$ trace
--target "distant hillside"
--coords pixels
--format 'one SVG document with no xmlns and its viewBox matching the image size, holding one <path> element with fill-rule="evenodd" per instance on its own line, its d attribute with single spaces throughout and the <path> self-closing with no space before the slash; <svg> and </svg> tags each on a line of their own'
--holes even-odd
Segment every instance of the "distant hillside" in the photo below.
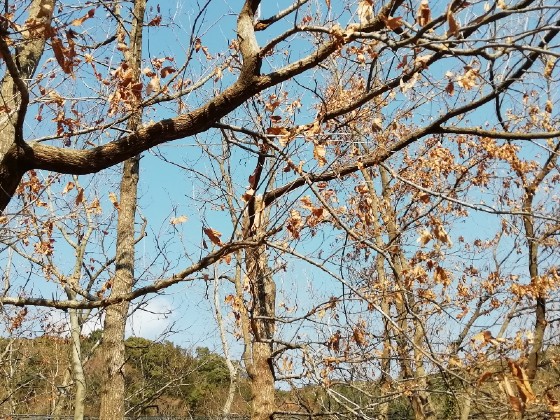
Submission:
<svg viewBox="0 0 560 420">
<path fill-rule="evenodd" d="M 169 342 L 160 343 L 137 337 L 131 337 L 126 340 L 127 361 L 124 367 L 126 382 L 126 407 L 130 415 L 151 415 L 190 416 L 219 414 L 227 395 L 230 379 L 224 359 L 206 348 L 197 348 L 194 354 Z M 58 337 L 44 336 L 39 338 L 11 340 L 0 338 L 0 352 L 5 352 L 5 356 L 0 362 L 0 416 L 12 414 L 51 414 L 72 415 L 73 389 L 69 367 L 70 340 Z M 99 386 L 103 367 L 96 346 L 101 332 L 95 332 L 83 340 L 83 354 L 86 359 L 85 368 L 88 389 L 86 403 L 86 416 L 97 416 L 99 408 Z M 240 380 L 231 411 L 238 414 L 247 414 L 250 394 L 245 382 Z"/>
</svg>

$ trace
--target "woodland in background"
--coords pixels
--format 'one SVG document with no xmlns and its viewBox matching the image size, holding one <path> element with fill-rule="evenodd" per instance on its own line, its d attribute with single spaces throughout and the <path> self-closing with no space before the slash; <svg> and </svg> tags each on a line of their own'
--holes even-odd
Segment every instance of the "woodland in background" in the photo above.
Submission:
<svg viewBox="0 0 560 420">
<path fill-rule="evenodd" d="M 557 0 L 377 0 L 264 2 L 259 0 L 152 1 L 4 0 L 0 17 L 0 313 L 3 331 L 0 354 L 13 355 L 39 348 L 51 357 L 29 378 L 47 378 L 36 389 L 52 391 L 44 409 L 53 415 L 70 410 L 76 420 L 97 409 L 101 420 L 117 420 L 149 402 L 152 394 L 173 395 L 178 410 L 194 410 L 206 383 L 220 394 L 209 408 L 225 416 L 240 409 L 256 420 L 280 418 L 376 419 L 411 418 L 560 419 L 560 392 L 557 372 L 560 312 L 560 175 L 558 156 L 560 149 L 560 7 Z M 124 339 L 135 315 L 160 298 L 175 303 L 155 310 L 175 320 L 174 339 L 195 343 L 212 335 L 214 349 L 219 347 L 220 381 L 204 370 L 204 354 L 190 355 L 169 344 L 149 344 L 146 355 L 129 343 L 148 344 L 140 339 Z M 196 379 L 198 389 L 167 382 L 130 361 L 166 355 L 178 363 L 171 378 Z M 26 411 L 25 376 L 3 385 L 1 412 Z M 11 378 L 20 378 L 31 366 L 1 364 Z M 94 343 L 87 336 L 94 322 L 101 326 Z"/>
<path fill-rule="evenodd" d="M 172 416 L 190 418 L 219 418 L 228 392 L 229 373 L 224 359 L 205 348 L 197 348 L 195 352 L 191 353 L 169 342 L 161 343 L 138 337 L 131 337 L 125 340 L 126 357 L 125 374 L 125 413 L 130 418 L 137 416 Z M 71 343 L 69 339 L 46 335 L 36 339 L 20 339 L 10 343 L 7 339 L 0 340 L 0 348 L 6 349 L 0 367 L 2 378 L 0 385 L 0 395 L 2 403 L 0 414 L 9 418 L 10 414 L 33 414 L 69 416 L 73 411 L 71 385 L 60 387 L 65 374 L 71 367 L 67 356 L 70 352 Z M 86 405 L 85 416 L 97 417 L 99 413 L 101 370 L 99 354 L 93 355 L 102 335 L 101 330 L 81 339 L 84 352 L 89 355 L 84 368 L 90 385 L 85 399 Z M 286 410 L 305 403 L 309 408 L 339 410 L 344 408 L 319 387 L 306 387 L 289 391 L 276 390 L 277 399 Z M 441 393 L 434 401 L 438 418 L 455 418 L 460 408 L 452 394 L 462 391 L 449 386 L 439 375 L 435 374 L 430 378 L 434 393 Z M 365 397 L 358 390 L 368 389 L 374 394 L 379 383 L 353 383 L 335 385 L 335 390 L 346 398 L 362 400 L 362 404 L 375 402 L 375 395 Z M 240 378 L 231 412 L 238 416 L 250 417 L 250 384 L 247 378 Z M 548 351 L 545 357 L 546 371 L 542 373 L 547 384 L 560 383 L 560 349 L 555 348 Z M 414 419 L 414 413 L 407 397 L 403 395 L 389 403 L 388 417 L 394 420 Z M 488 385 L 485 390 L 488 405 L 500 395 L 494 387 Z M 507 367 L 496 363 L 492 370 L 502 375 Z M 473 413 L 476 417 L 485 415 L 482 411 Z"/>
<path fill-rule="evenodd" d="M 126 415 L 130 417 L 138 415 L 161 415 L 176 416 L 219 415 L 228 390 L 229 374 L 224 359 L 205 348 L 199 348 L 192 354 L 168 342 L 158 343 L 143 338 L 131 337 L 125 340 L 126 356 L 125 374 L 126 392 Z M 0 366 L 2 374 L 0 393 L 3 402 L 0 411 L 0 416 L 29 413 L 47 415 L 53 413 L 67 416 L 73 413 L 73 403 L 71 385 L 60 387 L 70 366 L 68 357 L 71 349 L 70 340 L 54 336 L 44 336 L 36 339 L 20 339 L 10 343 L 4 338 L 0 344 L 6 351 Z M 97 331 L 82 340 L 83 352 L 89 356 L 84 368 L 90 385 L 86 398 L 85 416 L 99 416 L 100 388 L 102 366 L 100 355 L 93 352 L 101 337 L 101 331 Z M 237 397 L 233 407 L 236 413 L 247 414 L 250 392 L 246 382 Z"/>
</svg>

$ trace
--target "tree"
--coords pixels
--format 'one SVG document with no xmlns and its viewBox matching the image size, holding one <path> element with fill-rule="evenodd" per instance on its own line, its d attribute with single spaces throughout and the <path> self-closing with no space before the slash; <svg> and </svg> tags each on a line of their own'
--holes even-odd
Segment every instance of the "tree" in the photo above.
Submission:
<svg viewBox="0 0 560 420">
<path fill-rule="evenodd" d="M 56 187 L 56 174 L 91 175 L 125 161 L 120 201 L 110 198 L 115 208 L 102 210 L 118 218 L 115 278 L 110 296 L 53 298 L 13 292 L 0 298 L 4 305 L 31 305 L 70 309 L 107 307 L 106 346 L 120 350 L 105 366 L 114 376 L 122 366 L 124 320 L 128 302 L 185 281 L 210 280 L 205 270 L 218 263 L 231 279 L 226 296 L 245 349 L 243 361 L 252 385 L 254 418 L 266 419 L 282 412 L 340 413 L 350 416 L 390 415 L 393 394 L 404 392 L 416 418 L 437 418 L 437 391 L 442 382 L 452 390 L 455 377 L 473 397 L 491 373 L 504 388 L 512 411 L 524 413 L 538 392 L 537 381 L 549 318 L 547 299 L 554 299 L 557 283 L 557 162 L 559 132 L 556 101 L 559 20 L 555 2 L 544 0 L 485 2 L 403 2 L 399 0 L 345 2 L 298 0 L 283 10 L 256 0 L 247 0 L 238 10 L 226 0 L 220 24 L 233 34 L 220 45 L 208 17 L 218 8 L 215 0 L 173 15 L 159 7 L 140 13 L 144 2 L 79 7 L 71 3 L 35 0 L 6 6 L 0 50 L 5 64 L 1 108 L 5 117 L 0 142 L 0 201 L 7 244 L 23 243 L 16 230 L 34 208 L 42 218 L 43 190 Z M 194 204 L 205 212 L 228 211 L 231 223 L 224 235 L 203 218 L 200 250 L 188 249 L 188 266 L 156 276 L 154 281 L 134 286 L 136 156 L 157 145 L 195 136 L 200 151 L 182 162 L 159 150 L 161 158 L 181 167 L 207 194 Z M 311 301 L 291 300 L 279 286 L 282 269 L 305 262 L 338 285 L 315 291 Z M 320 388 L 316 401 L 299 400 L 297 409 L 282 408 L 274 390 L 277 382 Z M 491 235 L 460 234 L 460 223 L 473 226 L 468 212 L 499 217 Z M 185 42 L 181 53 L 165 46 L 140 50 L 140 31 L 150 48 L 174 32 Z M 95 208 L 95 191 L 84 190 L 76 203 Z M 535 316 L 532 338 L 523 328 L 528 311 Z M 471 368 L 484 370 L 476 387 L 467 374 Z M 364 365 L 375 358 L 382 373 L 372 374 Z M 112 407 L 121 406 L 124 393 L 121 380 Z M 506 359 L 509 371 L 485 368 Z M 122 417 L 122 409 L 110 408 L 102 417 Z M 516 251 L 529 256 L 523 264 L 511 257 Z M 456 323 L 457 332 L 444 328 L 443 319 Z M 216 147 L 209 140 L 220 133 L 224 143 Z M 382 383 L 378 395 L 368 387 L 375 381 Z M 116 313 L 115 334 L 111 333 L 111 313 Z M 170 220 L 173 227 L 185 221 L 179 216 Z M 201 171 L 200 161 L 216 171 Z M 48 252 L 61 252 L 49 241 Z M 523 236 L 513 227 L 523 222 Z M 515 307 L 508 312 L 500 299 Z M 467 417 L 471 408 L 459 407 Z"/>
</svg>

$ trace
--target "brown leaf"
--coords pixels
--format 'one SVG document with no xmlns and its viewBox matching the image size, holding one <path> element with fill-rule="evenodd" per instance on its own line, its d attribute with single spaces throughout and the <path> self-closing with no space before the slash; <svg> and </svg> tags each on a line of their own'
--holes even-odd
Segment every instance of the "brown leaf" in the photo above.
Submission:
<svg viewBox="0 0 560 420">
<path fill-rule="evenodd" d="M 352 339 L 360 346 L 365 346 L 367 343 L 365 330 L 365 326 L 363 321 L 362 321 L 358 323 L 358 324 L 354 329 Z"/>
<path fill-rule="evenodd" d="M 176 69 L 170 66 L 165 66 L 167 67 L 163 67 L 160 71 L 160 74 L 161 78 L 164 78 L 171 74 L 176 72 Z"/>
<path fill-rule="evenodd" d="M 79 26 L 83 24 L 86 20 L 93 17 L 95 13 L 95 9 L 90 9 L 87 14 L 80 18 L 73 20 L 71 24 L 73 26 Z"/>
<path fill-rule="evenodd" d="M 75 200 L 75 204 L 78 205 L 82 203 L 84 199 L 84 189 L 79 187 L 77 196 Z"/>
<path fill-rule="evenodd" d="M 517 396 L 512 387 L 507 377 L 504 376 L 500 385 L 500 386 L 505 393 L 513 410 L 520 413 L 524 411 L 525 406 L 522 400 Z"/>
<path fill-rule="evenodd" d="M 149 95 L 153 93 L 158 93 L 161 89 L 160 81 L 159 77 L 155 76 L 150 81 L 147 85 L 146 88 L 146 94 Z"/>
<path fill-rule="evenodd" d="M 447 273 L 442 267 L 438 266 L 435 270 L 434 276 L 434 280 L 436 284 L 442 284 L 443 286 L 447 286 L 451 283 L 451 279 Z"/>
<path fill-rule="evenodd" d="M 326 157 L 326 149 L 324 145 L 322 144 L 315 144 L 313 153 L 314 157 L 317 161 L 319 166 L 324 166 L 327 162 L 325 155 Z"/>
<path fill-rule="evenodd" d="M 254 196 L 255 192 L 256 191 L 252 188 L 250 188 L 246 190 L 242 197 L 241 197 L 243 201 L 248 202 Z"/>
<path fill-rule="evenodd" d="M 423 230 L 419 237 L 418 236 L 417 242 L 421 244 L 421 246 L 424 246 L 428 244 L 431 240 L 433 238 L 431 233 L 427 230 Z"/>
<path fill-rule="evenodd" d="M 162 20 L 162 16 L 160 15 L 156 15 L 153 19 L 149 21 L 148 26 L 158 26 L 160 25 Z"/>
<path fill-rule="evenodd" d="M 551 78 L 553 70 L 555 66 L 556 62 L 556 58 L 549 58 L 546 63 L 544 71 L 544 75 L 547 79 Z"/>
<path fill-rule="evenodd" d="M 62 42 L 59 37 L 53 37 L 51 41 L 51 45 L 56 59 L 61 68 L 66 72 L 66 59 L 64 54 L 64 50 Z"/>
<path fill-rule="evenodd" d="M 467 90 L 469 90 L 476 86 L 479 78 L 479 74 L 478 70 L 473 68 L 469 66 L 465 66 L 465 74 L 458 79 L 457 81 L 460 86 Z"/>
<path fill-rule="evenodd" d="M 290 131 L 287 129 L 283 127 L 269 127 L 267 130 L 267 134 L 269 134 L 281 136 L 286 136 L 290 134 Z"/>
<path fill-rule="evenodd" d="M 529 379 L 524 369 L 519 365 L 512 360 L 508 360 L 508 364 L 511 372 L 515 380 L 518 392 L 524 404 L 528 404 L 534 401 L 536 398 L 531 386 Z"/>
<path fill-rule="evenodd" d="M 459 26 L 451 10 L 450 9 L 447 13 L 447 21 L 449 28 L 447 32 L 447 36 L 449 37 L 453 36 L 457 36 L 459 32 Z"/>
<path fill-rule="evenodd" d="M 430 9 L 428 0 L 422 0 L 419 7 L 417 14 L 417 21 L 419 25 L 423 27 L 430 23 L 431 19 L 431 11 Z"/>
<path fill-rule="evenodd" d="M 290 211 L 290 216 L 286 222 L 286 227 L 289 232 L 294 239 L 299 239 L 300 236 L 299 233 L 303 225 L 303 222 L 300 213 L 294 209 Z"/>
<path fill-rule="evenodd" d="M 156 76 L 156 74 L 153 70 L 148 67 L 147 67 L 142 70 L 142 73 L 148 77 L 152 78 L 152 77 Z"/>
<path fill-rule="evenodd" d="M 114 192 L 110 192 L 108 195 L 109 199 L 112 203 L 114 207 L 118 210 L 119 208 L 119 203 L 116 195 Z"/>
<path fill-rule="evenodd" d="M 73 189 L 75 186 L 74 182 L 70 181 L 70 183 L 69 181 L 63 190 L 62 189 L 62 194 L 65 194 Z"/>
<path fill-rule="evenodd" d="M 374 21 L 373 7 L 372 0 L 361 0 L 358 5 L 357 13 L 360 21 L 360 25 L 366 25 Z"/>
<path fill-rule="evenodd" d="M 477 381 L 477 385 L 479 385 L 481 384 L 493 376 L 494 374 L 493 372 L 485 371 L 480 376 Z"/>
<path fill-rule="evenodd" d="M 445 89 L 445 90 L 451 97 L 454 93 L 454 85 L 453 81 L 450 80 L 447 85 Z"/>
<path fill-rule="evenodd" d="M 204 228 L 203 230 L 213 244 L 220 246 L 224 245 L 221 240 L 220 238 L 222 234 L 218 231 L 211 228 Z"/>
<path fill-rule="evenodd" d="M 386 27 L 392 30 L 394 30 L 402 26 L 403 24 L 402 17 L 382 17 L 383 22 L 384 22 Z"/>
<path fill-rule="evenodd" d="M 338 331 L 330 337 L 326 344 L 327 344 L 328 349 L 333 350 L 337 352 L 339 352 L 340 348 L 341 335 L 340 331 Z"/>
</svg>

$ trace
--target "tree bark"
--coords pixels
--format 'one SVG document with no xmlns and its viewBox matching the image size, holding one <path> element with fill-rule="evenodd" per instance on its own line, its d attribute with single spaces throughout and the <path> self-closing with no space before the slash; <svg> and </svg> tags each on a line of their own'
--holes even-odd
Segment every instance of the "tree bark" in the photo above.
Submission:
<svg viewBox="0 0 560 420">
<path fill-rule="evenodd" d="M 100 420 L 115 420 L 124 418 L 125 382 L 124 378 L 125 350 L 124 338 L 129 305 L 127 300 L 107 308 L 104 321 L 104 330 L 102 347 L 103 367 L 104 371 L 102 379 L 101 394 Z M 128 293 L 132 290 L 134 282 L 135 248 L 135 220 L 137 204 L 137 187 L 139 179 L 139 156 L 124 161 L 123 174 L 120 189 L 120 198 L 117 228 L 116 257 L 116 268 L 111 292 L 118 295 Z M 133 80 L 137 82 L 140 78 L 142 38 L 142 25 L 144 17 L 146 0 L 136 0 L 134 6 L 129 48 L 126 59 L 133 72 Z M 141 114 L 139 110 L 133 113 L 127 125 L 128 130 L 137 130 L 141 120 Z"/>
<path fill-rule="evenodd" d="M 46 31 L 31 35 L 26 29 L 22 33 L 23 40 L 20 48 L 16 48 L 15 54 L 11 52 L 6 41 L 7 33 L 5 29 L 0 28 L 0 54 L 6 65 L 7 70 L 0 83 L 0 109 L 4 110 L 0 119 L 0 181 L 0 202 L 3 210 L 15 192 L 23 175 L 29 168 L 23 158 L 24 156 L 23 125 L 29 101 L 29 96 L 26 80 L 31 78 L 34 74 L 45 47 L 46 39 Z M 54 0 L 33 0 L 29 8 L 29 18 L 34 20 L 36 25 L 50 26 L 54 7 Z"/>
<path fill-rule="evenodd" d="M 276 288 L 268 262 L 265 246 L 247 249 L 245 253 L 245 262 L 252 300 L 249 314 L 252 337 L 250 363 L 247 369 L 251 383 L 252 399 L 252 420 L 272 420 L 275 409 L 275 376 L 273 360 L 273 345 L 275 325 L 275 308 Z M 244 215 L 244 238 L 263 234 L 267 225 L 266 213 L 262 201 L 262 197 L 254 196 L 248 204 L 248 209 Z M 258 182 L 263 164 L 259 164 L 256 171 L 255 182 Z"/>
<path fill-rule="evenodd" d="M 75 394 L 74 401 L 74 420 L 83 420 L 85 408 L 86 386 L 86 382 L 83 367 L 81 348 L 81 327 L 77 309 L 70 309 L 69 311 L 71 332 L 72 354 L 71 360 Z"/>
</svg>

